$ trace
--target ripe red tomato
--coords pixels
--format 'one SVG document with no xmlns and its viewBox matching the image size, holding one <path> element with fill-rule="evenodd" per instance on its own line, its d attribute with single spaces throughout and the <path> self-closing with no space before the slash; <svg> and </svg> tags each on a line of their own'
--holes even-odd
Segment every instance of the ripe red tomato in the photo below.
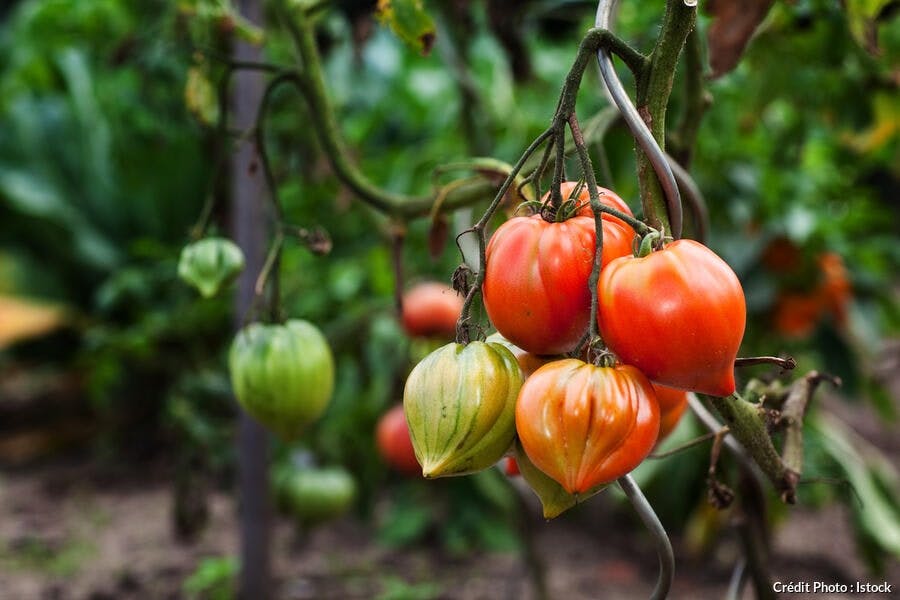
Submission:
<svg viewBox="0 0 900 600">
<path fill-rule="evenodd" d="M 570 494 L 584 493 L 599 485 L 612 481 L 630 472 L 647 456 L 656 442 L 659 430 L 659 408 L 652 385 L 646 377 L 632 366 L 598 367 L 576 359 L 565 359 L 547 364 L 536 371 L 525 383 L 520 391 L 516 408 L 516 427 L 521 445 L 531 462 L 550 477 L 557 481 Z"/>
<path fill-rule="evenodd" d="M 491 322 L 502 335 L 514 344 L 531 353 L 541 355 L 566 353 L 575 346 L 587 328 L 590 317 L 590 292 L 588 285 L 595 248 L 595 226 L 592 218 L 577 216 L 562 222 L 547 222 L 539 214 L 528 217 L 516 217 L 505 222 L 492 236 L 486 251 L 486 269 L 483 290 L 484 303 Z M 619 257 L 631 254 L 633 230 L 604 219 L 602 266 Z"/>
<path fill-rule="evenodd" d="M 571 181 L 565 181 L 560 184 L 560 191 L 564 201 L 570 198 L 575 188 L 580 185 L 580 189 L 576 200 L 582 205 L 576 215 L 593 218 L 593 212 L 590 205 L 590 196 L 589 189 L 585 183 Z M 632 212 L 626 203 L 614 192 L 606 188 L 597 186 L 601 203 L 633 217 Z M 602 219 L 618 224 L 629 231 L 632 227 L 617 217 L 604 213 Z M 548 202 L 550 197 L 549 191 L 542 197 L 542 202 Z"/>
<path fill-rule="evenodd" d="M 779 333 L 786 337 L 793 337 L 800 338 L 808 336 L 813 332 L 823 310 L 822 299 L 815 293 L 806 294 L 802 293 L 781 293 L 777 298 L 773 310 L 773 320 L 775 327 Z"/>
<path fill-rule="evenodd" d="M 505 474 L 509 477 L 522 475 L 517 462 L 515 458 L 510 456 L 505 458 Z"/>
<path fill-rule="evenodd" d="M 746 310 L 744 294 L 737 276 L 723 260 L 703 245 L 692 240 L 678 240 L 642 258 L 628 257 L 615 260 L 602 271 L 598 285 L 599 303 L 598 321 L 604 341 L 623 363 L 635 366 L 654 382 L 682 389 L 720 396 L 728 396 L 735 391 L 734 362 L 745 330 Z"/>
<path fill-rule="evenodd" d="M 415 475 L 421 474 L 421 468 L 416 458 L 409 431 L 402 405 L 396 405 L 384 414 L 380 419 L 376 428 L 376 444 L 380 455 L 387 464 L 404 474 Z"/>
<path fill-rule="evenodd" d="M 436 336 L 452 339 L 456 332 L 456 323 L 460 315 L 465 300 L 454 290 L 445 284 L 434 282 L 425 282 L 414 286 L 407 291 L 403 297 L 402 324 L 408 335 L 415 337 L 427 337 Z"/>
<path fill-rule="evenodd" d="M 679 422 L 688 405 L 687 391 L 681 390 L 658 384 L 653 384 L 660 410 L 660 430 L 657 443 L 660 442 L 672 432 Z"/>
</svg>

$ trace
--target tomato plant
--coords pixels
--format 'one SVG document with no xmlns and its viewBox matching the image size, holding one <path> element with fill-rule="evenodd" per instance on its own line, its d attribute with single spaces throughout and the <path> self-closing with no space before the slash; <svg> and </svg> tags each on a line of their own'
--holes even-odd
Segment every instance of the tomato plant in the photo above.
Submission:
<svg viewBox="0 0 900 600">
<path fill-rule="evenodd" d="M 286 440 L 296 439 L 303 429 L 322 414 L 330 401 L 334 385 L 334 363 L 328 342 L 319 330 L 309 322 L 301 320 L 291 320 L 283 324 L 272 325 L 253 323 L 239 332 L 231 346 L 229 361 L 232 384 L 236 398 L 247 413 Z"/>
<path fill-rule="evenodd" d="M 491 238 L 486 251 L 486 269 L 483 290 L 485 307 L 490 320 L 500 333 L 514 344 L 531 353 L 540 355 L 559 354 L 572 350 L 587 329 L 590 318 L 590 292 L 588 284 L 595 252 L 595 226 L 593 218 L 576 216 L 560 222 L 548 222 L 540 214 L 527 217 L 514 217 L 500 226 Z M 602 264 L 631 253 L 633 230 L 604 219 Z"/>
<path fill-rule="evenodd" d="M 408 335 L 416 337 L 430 337 L 434 336 L 451 339 L 455 334 L 456 326 L 463 304 L 463 298 L 448 286 L 437 282 L 425 282 L 416 285 L 409 289 L 403 296 L 403 306 L 401 320 L 404 329 Z"/>
<path fill-rule="evenodd" d="M 652 385 L 642 373 L 632 366 L 598 367 L 576 359 L 565 359 L 547 364 L 536 371 L 523 385 L 516 407 L 516 427 L 521 445 L 533 464 L 561 485 L 570 494 L 585 493 L 595 487 L 615 480 L 631 471 L 645 458 L 656 442 L 659 430 L 659 408 Z"/>
<path fill-rule="evenodd" d="M 402 404 L 388 410 L 379 420 L 376 429 L 376 443 L 379 453 L 386 463 L 398 471 L 405 474 L 421 474 L 421 468 L 416 458 Z"/>
<path fill-rule="evenodd" d="M 657 383 L 718 396 L 727 396 L 735 391 L 734 362 L 744 334 L 746 311 L 743 290 L 737 277 L 727 263 L 706 247 L 696 241 L 684 239 L 676 241 L 644 257 L 625 257 L 612 262 L 601 273 L 598 286 L 599 324 L 604 340 L 623 363 L 633 365 Z"/>
<path fill-rule="evenodd" d="M 571 199 L 577 203 L 577 215 L 593 218 L 593 213 L 590 203 L 590 191 L 583 182 L 565 181 L 560 183 L 560 192 L 564 201 Z M 634 216 L 629 207 L 620 196 L 611 190 L 597 185 L 600 202 L 630 216 Z M 633 235 L 633 231 L 629 225 L 619 218 L 607 213 L 603 213 L 601 218 L 605 221 L 617 224 Z M 550 198 L 549 190 L 542 198 L 542 203 L 547 203 Z M 604 229 L 604 241 L 605 239 L 606 229 Z M 578 193 L 574 193 L 577 187 Z"/>
<path fill-rule="evenodd" d="M 487 468 L 499 461 L 511 445 L 515 436 L 515 403 L 522 382 L 518 364 L 507 348 L 500 344 L 475 341 L 467 345 L 450 343 L 435 351 L 417 364 L 408 377 L 404 391 L 404 407 L 416 456 L 425 478 L 466 474 Z"/>
</svg>

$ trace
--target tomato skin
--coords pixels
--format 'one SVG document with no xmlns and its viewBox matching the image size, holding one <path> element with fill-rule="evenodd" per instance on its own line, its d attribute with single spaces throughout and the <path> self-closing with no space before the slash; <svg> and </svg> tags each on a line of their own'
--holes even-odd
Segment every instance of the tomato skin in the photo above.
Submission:
<svg viewBox="0 0 900 600">
<path fill-rule="evenodd" d="M 401 473 L 412 475 L 417 475 L 421 473 L 421 468 L 416 458 L 402 404 L 396 405 L 390 409 L 380 418 L 376 427 L 376 445 L 380 455 L 386 463 Z"/>
<path fill-rule="evenodd" d="M 333 519 L 340 516 L 348 511 L 356 498 L 356 482 L 348 471 L 340 467 L 328 467 L 324 468 L 306 468 L 292 471 L 284 476 L 280 482 L 278 494 L 285 507 L 302 527 L 306 527 Z"/>
<path fill-rule="evenodd" d="M 688 405 L 687 391 L 681 390 L 658 384 L 652 384 L 656 395 L 660 410 L 660 430 L 657 443 L 661 442 L 665 438 L 672 432 L 679 422 Z"/>
<path fill-rule="evenodd" d="M 588 285 L 595 247 L 595 227 L 593 218 L 577 216 L 562 222 L 546 222 L 539 214 L 528 217 L 514 217 L 500 226 L 491 238 L 486 251 L 486 269 L 483 290 L 484 303 L 490 320 L 499 332 L 512 343 L 533 354 L 548 355 L 565 353 L 576 345 L 587 328 L 590 317 L 590 291 Z M 606 265 L 615 258 L 631 254 L 633 231 L 610 221 L 603 221 L 604 234 L 602 264 Z"/>
<path fill-rule="evenodd" d="M 407 334 L 413 337 L 430 337 L 435 336 L 450 339 L 455 338 L 456 324 L 461 312 L 464 300 L 457 292 L 447 285 L 436 282 L 426 282 L 415 285 L 403 295 L 403 308 L 401 318 L 402 325 Z"/>
<path fill-rule="evenodd" d="M 506 347 L 514 356 L 518 363 L 524 379 L 528 377 L 535 371 L 542 366 L 548 363 L 561 358 L 560 356 L 541 356 L 530 353 L 515 345 L 498 333 L 494 333 L 487 337 L 485 341 L 498 343 Z"/>
<path fill-rule="evenodd" d="M 521 474 L 516 458 L 509 456 L 505 460 L 505 465 L 504 470 L 506 475 L 511 477 L 514 476 L 520 476 Z"/>
<path fill-rule="evenodd" d="M 326 338 L 315 326 L 304 320 L 290 320 L 280 325 L 252 323 L 239 332 L 232 343 L 229 356 L 229 367 L 233 390 L 239 403 L 249 415 L 287 441 L 294 439 L 325 411 L 330 401 L 334 385 L 334 361 Z"/>
<path fill-rule="evenodd" d="M 564 201 L 570 198 L 576 186 L 581 186 L 576 200 L 582 205 L 576 214 L 582 216 L 593 218 L 593 213 L 590 203 L 590 195 L 587 185 L 580 182 L 570 181 L 560 183 L 560 192 Z M 601 203 L 633 217 L 632 212 L 624 200 L 613 191 L 597 185 L 598 194 Z M 615 216 L 603 212 L 602 219 L 619 225 L 627 231 L 633 231 L 627 223 Z M 542 198 L 542 202 L 547 203 L 550 198 L 549 190 Z"/>
<path fill-rule="evenodd" d="M 533 464 L 563 487 L 569 494 L 580 494 L 625 475 L 636 467 L 649 453 L 657 440 L 660 416 L 659 408 L 652 385 L 642 373 L 632 366 L 598 367 L 576 359 L 565 359 L 542 366 L 523 385 L 516 407 L 516 427 L 522 447 Z"/>
<path fill-rule="evenodd" d="M 467 345 L 450 343 L 433 352 L 414 367 L 407 380 L 404 391 L 404 409 L 416 457 L 425 478 L 468 474 L 488 468 L 500 460 L 511 446 L 515 437 L 515 405 L 522 379 L 518 364 L 508 349 L 500 344 L 475 341 Z"/>
<path fill-rule="evenodd" d="M 601 272 L 598 288 L 599 313 L 598 321 L 604 341 L 623 363 L 635 366 L 652 381 L 673 387 L 719 396 L 727 396 L 735 391 L 734 362 L 742 340 L 746 321 L 746 305 L 741 283 L 726 262 L 697 241 L 682 239 L 674 242 L 642 258 L 630 257 L 615 260 Z"/>
</svg>

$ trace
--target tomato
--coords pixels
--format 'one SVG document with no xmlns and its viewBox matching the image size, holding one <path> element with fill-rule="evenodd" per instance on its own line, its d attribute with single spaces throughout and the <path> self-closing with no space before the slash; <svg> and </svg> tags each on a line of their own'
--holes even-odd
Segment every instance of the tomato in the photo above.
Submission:
<svg viewBox="0 0 900 600">
<path fill-rule="evenodd" d="M 576 186 L 580 186 L 578 195 L 575 199 L 581 206 L 576 214 L 582 216 L 593 218 L 593 213 L 590 203 L 590 194 L 586 184 L 573 181 L 565 181 L 560 184 L 560 191 L 564 201 L 571 198 Z M 633 217 L 632 212 L 626 203 L 614 192 L 606 188 L 597 186 L 598 193 L 601 203 Z M 602 219 L 618 224 L 627 231 L 631 230 L 630 226 L 619 218 L 603 212 Z M 547 203 L 550 198 L 549 190 L 542 198 L 542 202 Z"/>
<path fill-rule="evenodd" d="M 657 442 L 660 442 L 672 432 L 679 422 L 688 405 L 687 391 L 681 390 L 658 384 L 653 384 L 660 410 L 660 430 Z"/>
<path fill-rule="evenodd" d="M 743 337 L 746 318 L 746 304 L 741 284 L 733 271 L 720 257 L 696 241 L 683 239 L 674 242 L 642 258 L 628 257 L 613 261 L 601 273 L 598 285 L 599 303 L 598 321 L 604 341 L 623 363 L 635 366 L 654 382 L 682 389 L 720 396 L 728 396 L 735 391 L 734 362 Z"/>
<path fill-rule="evenodd" d="M 782 293 L 777 297 L 773 311 L 773 320 L 775 328 L 785 337 L 805 337 L 811 334 L 815 328 L 823 311 L 822 299 L 818 294 L 790 293 Z"/>
<path fill-rule="evenodd" d="M 514 355 L 520 367 L 524 380 L 540 367 L 561 357 L 547 356 L 540 356 L 529 353 L 515 345 L 498 333 L 494 333 L 487 337 L 486 342 L 495 342 L 503 345 Z"/>
<path fill-rule="evenodd" d="M 801 338 L 809 336 L 823 317 L 830 314 L 836 325 L 841 326 L 846 323 L 847 313 L 852 292 L 848 274 L 842 258 L 837 253 L 827 252 L 817 256 L 814 267 L 817 278 L 815 284 L 809 283 L 799 291 L 781 291 L 776 298 L 772 313 L 773 323 L 778 332 L 787 337 Z"/>
<path fill-rule="evenodd" d="M 547 222 L 539 215 L 511 218 L 497 229 L 487 246 L 485 279 L 482 291 L 487 314 L 499 333 L 517 346 L 531 353 L 540 355 L 561 354 L 573 349 L 587 328 L 590 317 L 590 291 L 588 285 L 595 248 L 595 227 L 593 218 L 577 216 L 561 222 Z M 615 258 L 631 254 L 633 231 L 608 220 L 603 220 L 603 266 Z"/>
<path fill-rule="evenodd" d="M 353 504 L 356 494 L 356 483 L 349 472 L 339 467 L 307 468 L 293 470 L 281 478 L 278 492 L 281 502 L 302 527 L 333 519 L 345 513 Z"/>
<path fill-rule="evenodd" d="M 381 417 L 376 428 L 376 445 L 380 455 L 388 465 L 405 474 L 421 474 L 421 469 L 415 455 L 402 405 L 397 405 L 392 408 Z"/>
<path fill-rule="evenodd" d="M 610 482 L 630 472 L 649 454 L 657 439 L 660 422 L 659 408 L 652 385 L 642 373 L 632 366 L 598 367 L 576 359 L 565 359 L 547 364 L 536 371 L 523 385 L 516 405 L 516 426 L 521 446 L 533 464 L 563 487 L 570 494 L 584 493 L 599 485 Z"/>
<path fill-rule="evenodd" d="M 282 325 L 251 324 L 239 332 L 232 344 L 229 357 L 229 365 L 233 389 L 238 402 L 248 414 L 286 440 L 295 439 L 305 427 L 318 418 L 326 409 L 332 394 L 334 383 L 334 363 L 327 340 L 315 326 L 305 320 L 291 320 Z"/>
<path fill-rule="evenodd" d="M 506 460 L 504 469 L 506 476 L 519 476 L 521 473 L 517 461 L 514 457 L 509 456 L 504 460 Z"/>
<path fill-rule="evenodd" d="M 425 282 L 412 287 L 403 295 L 403 306 L 401 318 L 402 325 L 407 334 L 414 337 L 428 337 L 435 336 L 451 339 L 455 337 L 456 325 L 465 300 L 450 287 L 441 283 L 433 282 Z"/>
<path fill-rule="evenodd" d="M 432 353 L 414 367 L 407 380 L 404 391 L 404 408 L 416 457 L 425 478 L 467 474 L 485 469 L 499 461 L 510 447 L 515 437 L 515 403 L 522 381 L 519 366 L 510 351 L 500 344 L 475 341 L 467 345 L 450 343 Z"/>
<path fill-rule="evenodd" d="M 522 477 L 541 502 L 544 518 L 549 520 L 554 518 L 571 508 L 605 489 L 605 485 L 599 485 L 592 488 L 587 492 L 574 495 L 568 492 L 556 481 L 535 466 L 522 448 L 521 443 L 516 443 L 515 459 L 519 467 Z"/>
<path fill-rule="evenodd" d="M 844 325 L 846 321 L 849 302 L 851 298 L 852 290 L 848 273 L 841 256 L 833 252 L 826 252 L 818 256 L 817 262 L 822 275 L 818 290 L 821 295 L 824 308 L 831 312 L 837 325 Z"/>
</svg>

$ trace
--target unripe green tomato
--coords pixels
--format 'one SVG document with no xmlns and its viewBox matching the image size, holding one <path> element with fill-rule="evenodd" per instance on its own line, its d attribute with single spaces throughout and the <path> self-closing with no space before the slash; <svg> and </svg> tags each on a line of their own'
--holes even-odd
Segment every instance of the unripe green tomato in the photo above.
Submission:
<svg viewBox="0 0 900 600">
<path fill-rule="evenodd" d="M 198 290 L 204 298 L 209 298 L 217 294 L 222 288 L 233 280 L 244 269 L 244 257 L 240 248 L 233 242 L 227 238 L 215 237 L 209 237 L 187 245 L 182 250 L 178 266 L 178 274 L 181 279 Z"/>
<path fill-rule="evenodd" d="M 287 441 L 294 439 L 327 409 L 334 387 L 334 365 L 331 351 L 323 334 L 312 324 L 303 320 L 291 320 L 281 325 L 251 324 L 238 333 L 231 347 L 229 362 L 233 389 L 238 401 L 247 413 Z"/>
<path fill-rule="evenodd" d="M 326 468 L 306 468 L 293 471 L 287 475 L 281 485 L 279 494 L 287 511 L 304 527 L 330 520 L 343 515 L 352 505 L 356 496 L 356 483 L 349 472 L 339 467 L 330 467 Z"/>
<path fill-rule="evenodd" d="M 426 478 L 468 474 L 488 468 L 497 462 L 511 446 L 515 437 L 515 406 L 522 379 L 518 364 L 510 351 L 501 344 L 475 341 L 467 345 L 450 343 L 431 353 L 415 367 L 408 377 L 404 392 L 404 408 L 416 457 Z"/>
</svg>

